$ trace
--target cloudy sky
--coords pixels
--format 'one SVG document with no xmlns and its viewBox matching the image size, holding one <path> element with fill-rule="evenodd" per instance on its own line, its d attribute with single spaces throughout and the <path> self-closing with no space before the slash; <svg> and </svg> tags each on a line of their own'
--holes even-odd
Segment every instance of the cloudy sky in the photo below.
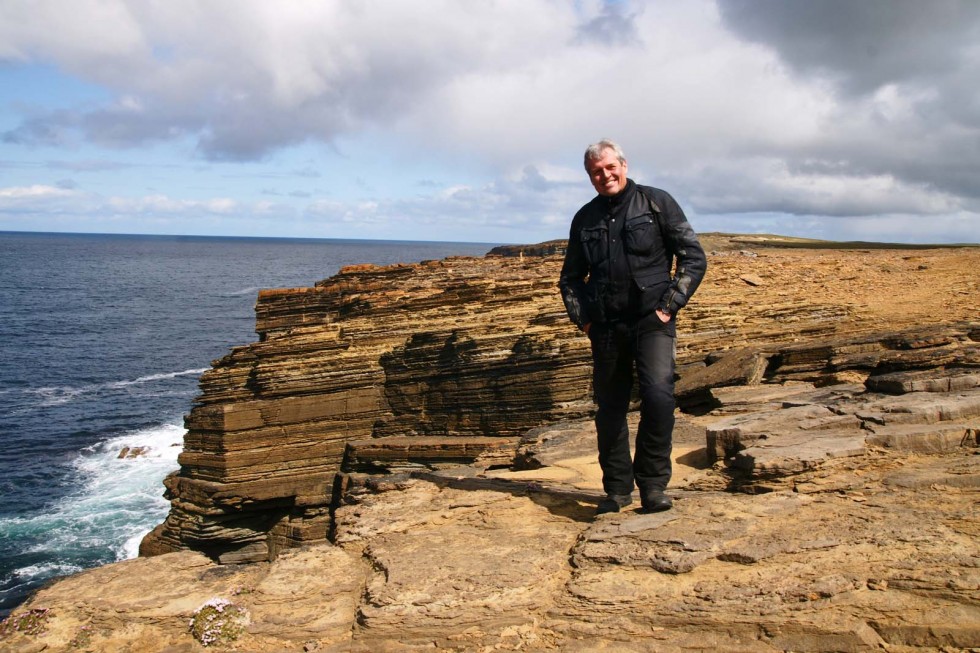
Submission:
<svg viewBox="0 0 980 653">
<path fill-rule="evenodd" d="M 671 191 L 698 231 L 763 232 L 838 240 L 909 242 L 980 242 L 980 6 L 978 0 L 635 0 L 294 0 L 286 3 L 257 0 L 1 0 L 0 5 L 0 230 L 390 239 L 526 243 L 566 237 L 571 214 L 594 195 L 580 164 L 585 145 L 606 136 L 622 143 L 632 179 Z"/>
</svg>

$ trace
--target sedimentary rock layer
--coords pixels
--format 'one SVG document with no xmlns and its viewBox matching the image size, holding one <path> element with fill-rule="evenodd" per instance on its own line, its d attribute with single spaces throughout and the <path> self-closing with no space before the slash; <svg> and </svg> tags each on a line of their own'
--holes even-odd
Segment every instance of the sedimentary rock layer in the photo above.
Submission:
<svg viewBox="0 0 980 653">
<path fill-rule="evenodd" d="M 587 417 L 591 410 L 589 341 L 568 323 L 555 285 L 562 258 L 553 242 L 545 247 L 501 252 L 518 255 L 451 259 L 410 265 L 349 267 L 312 287 L 261 291 L 256 306 L 257 342 L 235 348 L 201 377 L 201 393 L 186 420 L 187 432 L 180 470 L 165 481 L 172 507 L 167 520 L 145 539 L 141 551 L 145 555 L 190 548 L 227 562 L 268 560 L 283 548 L 327 537 L 334 479 L 350 443 L 382 438 L 491 438 L 515 443 L 530 429 L 558 421 Z M 871 372 L 963 365 L 977 356 L 967 321 L 978 313 L 975 277 L 949 274 L 951 269 L 977 269 L 977 250 L 879 251 L 742 251 L 723 249 L 711 253 L 709 272 L 697 298 L 679 315 L 679 401 L 692 409 L 710 399 L 710 387 L 779 380 L 817 381 L 861 380 Z M 440 449 L 434 442 L 413 446 L 413 464 L 428 464 L 419 451 Z M 933 341 L 928 331 L 907 331 L 924 323 L 946 325 Z"/>
<path fill-rule="evenodd" d="M 173 507 L 167 522 L 143 544 L 151 552 L 175 551 L 82 572 L 42 590 L 0 627 L 0 649 L 15 651 L 189 651 L 199 649 L 188 625 L 206 603 L 223 605 L 249 622 L 222 645 L 238 651 L 621 651 L 816 652 L 882 650 L 927 653 L 980 650 L 980 528 L 978 524 L 980 401 L 976 277 L 962 274 L 980 263 L 976 250 L 920 252 L 717 252 L 696 304 L 682 313 L 678 420 L 673 448 L 672 511 L 645 515 L 635 503 L 619 513 L 593 516 L 602 489 L 589 413 L 587 340 L 566 326 L 552 282 L 559 259 L 534 259 L 517 249 L 506 259 L 471 259 L 388 268 L 352 268 L 312 289 L 263 292 L 259 304 L 261 339 L 217 361 L 191 414 L 181 472 L 167 480 Z M 219 561 L 276 559 L 249 565 L 218 565 Z M 410 315 L 394 308 L 399 302 L 417 307 Z M 500 401 L 508 417 L 489 415 Z"/>
</svg>

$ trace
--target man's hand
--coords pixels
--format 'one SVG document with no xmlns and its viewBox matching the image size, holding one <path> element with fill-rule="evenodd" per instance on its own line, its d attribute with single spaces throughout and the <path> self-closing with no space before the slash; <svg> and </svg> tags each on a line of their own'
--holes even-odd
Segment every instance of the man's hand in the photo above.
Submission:
<svg viewBox="0 0 980 653">
<path fill-rule="evenodd" d="M 657 308 L 656 313 L 657 317 L 661 320 L 661 322 L 667 324 L 671 318 L 671 314 Z"/>
<path fill-rule="evenodd" d="M 591 327 L 591 323 L 586 323 L 588 324 L 583 325 L 582 329 L 585 334 L 588 335 Z"/>
</svg>

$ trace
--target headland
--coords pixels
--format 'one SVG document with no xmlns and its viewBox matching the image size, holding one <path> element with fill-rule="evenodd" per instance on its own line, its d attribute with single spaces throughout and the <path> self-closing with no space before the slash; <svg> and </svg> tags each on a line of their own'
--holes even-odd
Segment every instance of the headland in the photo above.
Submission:
<svg viewBox="0 0 980 653">
<path fill-rule="evenodd" d="M 594 451 L 588 340 L 567 322 L 556 285 L 564 243 L 501 248 L 485 256 L 389 266 L 352 266 L 310 287 L 260 291 L 256 306 L 256 341 L 236 347 L 201 377 L 201 393 L 187 416 L 181 467 L 165 481 L 171 514 L 143 542 L 140 558 L 77 574 L 40 591 L 8 619 L 0 642 L 11 651 L 72 650 L 194 651 L 201 647 L 187 623 L 215 600 L 240 619 L 216 645 L 243 651 L 563 650 L 668 651 L 953 651 L 980 647 L 980 548 L 978 537 L 980 394 L 980 247 L 833 246 L 772 236 L 703 235 L 710 267 L 700 291 L 679 318 L 674 510 L 649 516 L 633 510 L 593 519 L 600 488 Z"/>
</svg>

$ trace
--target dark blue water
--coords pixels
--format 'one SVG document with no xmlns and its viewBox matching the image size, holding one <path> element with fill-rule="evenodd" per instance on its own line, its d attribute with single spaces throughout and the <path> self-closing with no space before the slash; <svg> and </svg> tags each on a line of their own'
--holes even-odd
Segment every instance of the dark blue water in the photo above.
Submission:
<svg viewBox="0 0 980 653">
<path fill-rule="evenodd" d="M 0 616 L 4 616 L 33 590 L 50 578 L 134 556 L 141 537 L 166 516 L 168 504 L 162 497 L 164 476 L 175 468 L 184 432 L 182 421 L 196 394 L 199 375 L 233 346 L 254 341 L 254 304 L 259 288 L 309 286 L 349 264 L 412 262 L 454 255 L 484 255 L 491 244 L 40 234 L 0 232 Z M 118 458 L 124 447 L 146 447 L 146 454 L 133 458 Z"/>
</svg>

